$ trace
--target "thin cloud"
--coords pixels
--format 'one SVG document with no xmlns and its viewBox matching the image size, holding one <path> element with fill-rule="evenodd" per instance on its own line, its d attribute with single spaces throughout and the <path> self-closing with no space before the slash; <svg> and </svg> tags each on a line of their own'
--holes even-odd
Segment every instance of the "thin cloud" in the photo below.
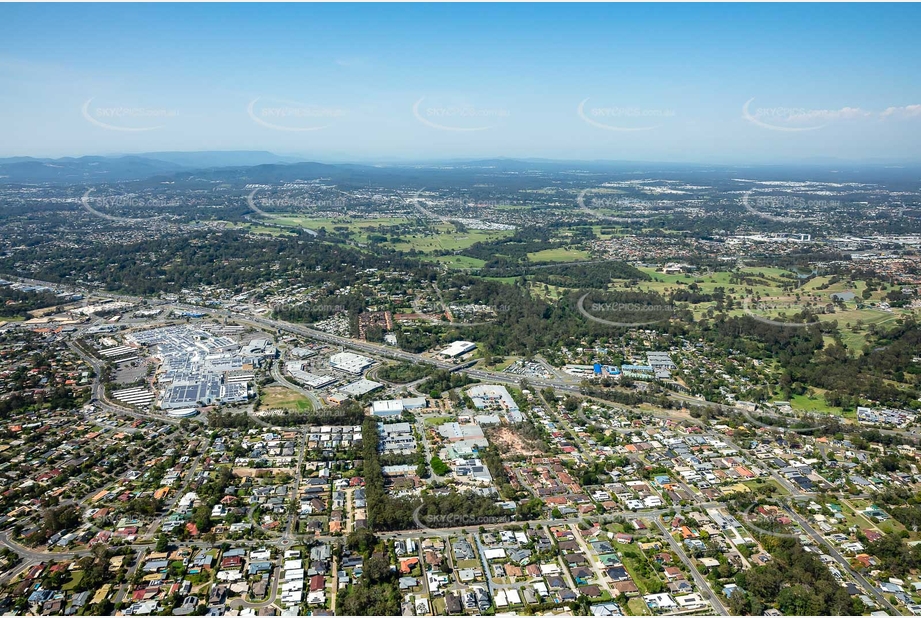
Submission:
<svg viewBox="0 0 921 618">
<path fill-rule="evenodd" d="M 921 103 L 903 106 L 891 106 L 880 112 L 854 107 L 844 107 L 837 109 L 774 108 L 768 110 L 767 116 L 774 122 L 780 122 L 790 124 L 826 124 L 834 122 L 862 120 L 867 119 L 905 119 L 921 117 Z"/>
<path fill-rule="evenodd" d="M 843 120 L 850 120 L 872 117 L 872 112 L 852 107 L 845 107 L 837 110 L 829 109 L 805 110 L 797 111 L 789 115 L 788 120 L 792 122 L 804 122 L 821 121 L 825 122 Z"/>
<path fill-rule="evenodd" d="M 914 104 L 910 105 L 898 107 L 889 107 L 880 114 L 880 117 L 884 119 L 889 118 L 912 118 L 921 116 L 921 104 Z"/>
</svg>

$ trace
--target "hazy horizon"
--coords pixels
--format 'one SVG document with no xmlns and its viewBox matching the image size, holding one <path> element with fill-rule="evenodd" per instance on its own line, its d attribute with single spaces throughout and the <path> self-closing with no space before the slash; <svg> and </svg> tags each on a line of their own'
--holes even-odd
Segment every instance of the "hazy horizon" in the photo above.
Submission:
<svg viewBox="0 0 921 618">
<path fill-rule="evenodd" d="M 149 152 L 128 152 L 90 153 L 56 156 L 34 155 L 0 155 L 0 161 L 23 159 L 44 160 L 48 161 L 89 158 L 116 159 L 126 157 L 133 157 L 166 160 L 171 159 L 162 155 L 200 155 L 204 157 L 214 155 L 266 155 L 280 159 L 271 163 L 283 164 L 313 163 L 328 165 L 384 166 L 388 165 L 401 166 L 447 165 L 495 161 L 571 164 L 634 164 L 738 167 L 809 166 L 836 165 L 864 165 L 894 167 L 908 167 L 921 166 L 921 158 L 904 160 L 879 158 L 869 159 L 849 159 L 832 157 L 790 158 L 771 161 L 728 161 L 716 160 L 694 161 L 615 158 L 566 158 L 493 155 L 414 158 L 384 157 L 367 158 L 340 156 L 314 156 L 265 150 L 168 150 Z M 221 164 L 217 167 L 263 165 L 267 162 L 241 164 Z"/>
<path fill-rule="evenodd" d="M 0 56 L 0 157 L 106 156 L 167 151 L 262 151 L 323 162 L 412 162 L 493 158 L 722 164 L 768 164 L 817 161 L 912 163 L 921 159 L 921 85 L 912 76 L 921 73 L 915 29 L 921 10 L 917 5 L 360 5 L 30 5 L 0 4 L 0 32 L 7 44 Z"/>
</svg>

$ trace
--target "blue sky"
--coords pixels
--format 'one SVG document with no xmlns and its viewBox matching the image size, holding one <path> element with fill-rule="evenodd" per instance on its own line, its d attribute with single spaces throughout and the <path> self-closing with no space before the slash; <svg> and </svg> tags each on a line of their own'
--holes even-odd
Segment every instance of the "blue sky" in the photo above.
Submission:
<svg viewBox="0 0 921 618">
<path fill-rule="evenodd" d="M 525 4 L 352 5 L 0 4 L 0 156 L 69 156 L 178 150 L 266 150 L 319 160 L 390 161 L 504 156 L 553 158 L 740 163 L 829 159 L 921 161 L 921 46 L 917 35 L 921 6 L 844 4 L 669 5 Z"/>
</svg>

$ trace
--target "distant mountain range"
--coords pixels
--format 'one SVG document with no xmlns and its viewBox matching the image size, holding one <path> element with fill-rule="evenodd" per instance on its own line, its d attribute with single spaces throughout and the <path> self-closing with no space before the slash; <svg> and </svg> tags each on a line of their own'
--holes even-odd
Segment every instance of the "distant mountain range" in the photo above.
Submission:
<svg viewBox="0 0 921 618">
<path fill-rule="evenodd" d="M 200 152 L 160 152 L 131 155 L 70 157 L 56 159 L 23 157 L 0 158 L 0 184 L 92 184 L 133 181 L 207 181 L 241 183 L 273 183 L 324 178 L 332 183 L 347 185 L 414 186 L 434 188 L 450 186 L 463 179 L 496 177 L 530 179 L 532 183 L 547 174 L 562 174 L 575 180 L 584 175 L 587 179 L 606 174 L 631 178 L 700 175 L 712 179 L 747 178 L 826 181 L 843 180 L 869 182 L 891 179 L 916 180 L 921 173 L 918 165 L 896 166 L 879 162 L 860 163 L 829 161 L 775 165 L 715 165 L 626 161 L 566 161 L 502 158 L 383 164 L 326 164 L 260 151 L 204 151 Z"/>
<path fill-rule="evenodd" d="M 279 156 L 268 152 L 250 151 L 204 152 L 165 152 L 118 156 L 88 156 L 75 158 L 69 157 L 55 159 L 24 157 L 0 158 L 0 183 L 54 183 L 59 184 L 113 182 L 147 179 L 159 175 L 169 175 L 177 172 L 230 167 L 247 167 L 268 164 L 296 163 L 297 158 Z"/>
</svg>

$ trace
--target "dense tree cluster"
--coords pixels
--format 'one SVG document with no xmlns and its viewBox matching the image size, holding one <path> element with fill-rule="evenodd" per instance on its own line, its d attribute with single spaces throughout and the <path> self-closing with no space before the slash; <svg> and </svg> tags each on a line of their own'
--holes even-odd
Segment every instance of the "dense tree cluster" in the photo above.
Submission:
<svg viewBox="0 0 921 618">
<path fill-rule="evenodd" d="M 25 291 L 12 288 L 8 286 L 0 286 L 0 318 L 19 317 L 28 317 L 30 311 L 50 307 L 54 307 L 62 304 L 62 299 L 55 293 L 51 291 Z"/>
<path fill-rule="evenodd" d="M 17 266 L 26 263 L 42 264 L 37 272 L 30 272 L 28 276 L 55 282 L 80 280 L 97 282 L 108 290 L 148 295 L 198 288 L 206 284 L 239 292 L 245 287 L 287 276 L 297 277 L 304 285 L 319 285 L 332 282 L 339 288 L 360 283 L 360 272 L 367 268 L 367 256 L 353 248 L 320 240 L 306 233 L 270 237 L 249 235 L 242 231 L 227 230 L 220 232 L 195 232 L 185 235 L 169 236 L 125 244 L 48 247 L 44 246 L 20 251 L 15 258 L 0 258 L 0 271 L 17 272 Z M 419 261 L 405 258 L 392 252 L 376 256 L 375 264 L 408 271 L 427 272 L 432 268 Z M 135 259 L 125 260 L 124 255 L 131 255 Z"/>
<path fill-rule="evenodd" d="M 729 604 L 732 615 L 762 615 L 765 609 L 776 607 L 785 615 L 861 615 L 865 609 L 856 597 L 852 600 L 845 589 L 839 585 L 815 553 L 805 551 L 798 541 L 790 538 L 765 535 L 761 540 L 774 559 L 768 563 L 736 574 L 736 584 L 744 591 L 731 596 Z"/>
<path fill-rule="evenodd" d="M 496 519 L 508 516 L 489 498 L 474 493 L 453 491 L 447 494 L 429 495 L 423 498 L 395 497 L 387 493 L 378 450 L 378 436 L 377 421 L 368 418 L 361 427 L 364 452 L 363 469 L 366 493 L 368 524 L 373 531 L 407 530 L 415 528 L 419 523 L 432 528 L 455 525 L 454 513 L 462 513 L 469 518 Z"/>
<path fill-rule="evenodd" d="M 404 363 L 386 365 L 377 370 L 376 375 L 379 379 L 398 384 L 403 384 L 416 381 L 432 374 L 435 370 L 434 366 L 424 363 Z"/>
<path fill-rule="evenodd" d="M 428 379 L 419 386 L 418 391 L 429 393 L 432 398 L 440 398 L 443 392 L 462 387 L 478 382 L 479 381 L 469 377 L 466 373 L 454 372 L 450 372 L 446 370 L 435 370 Z"/>
</svg>

